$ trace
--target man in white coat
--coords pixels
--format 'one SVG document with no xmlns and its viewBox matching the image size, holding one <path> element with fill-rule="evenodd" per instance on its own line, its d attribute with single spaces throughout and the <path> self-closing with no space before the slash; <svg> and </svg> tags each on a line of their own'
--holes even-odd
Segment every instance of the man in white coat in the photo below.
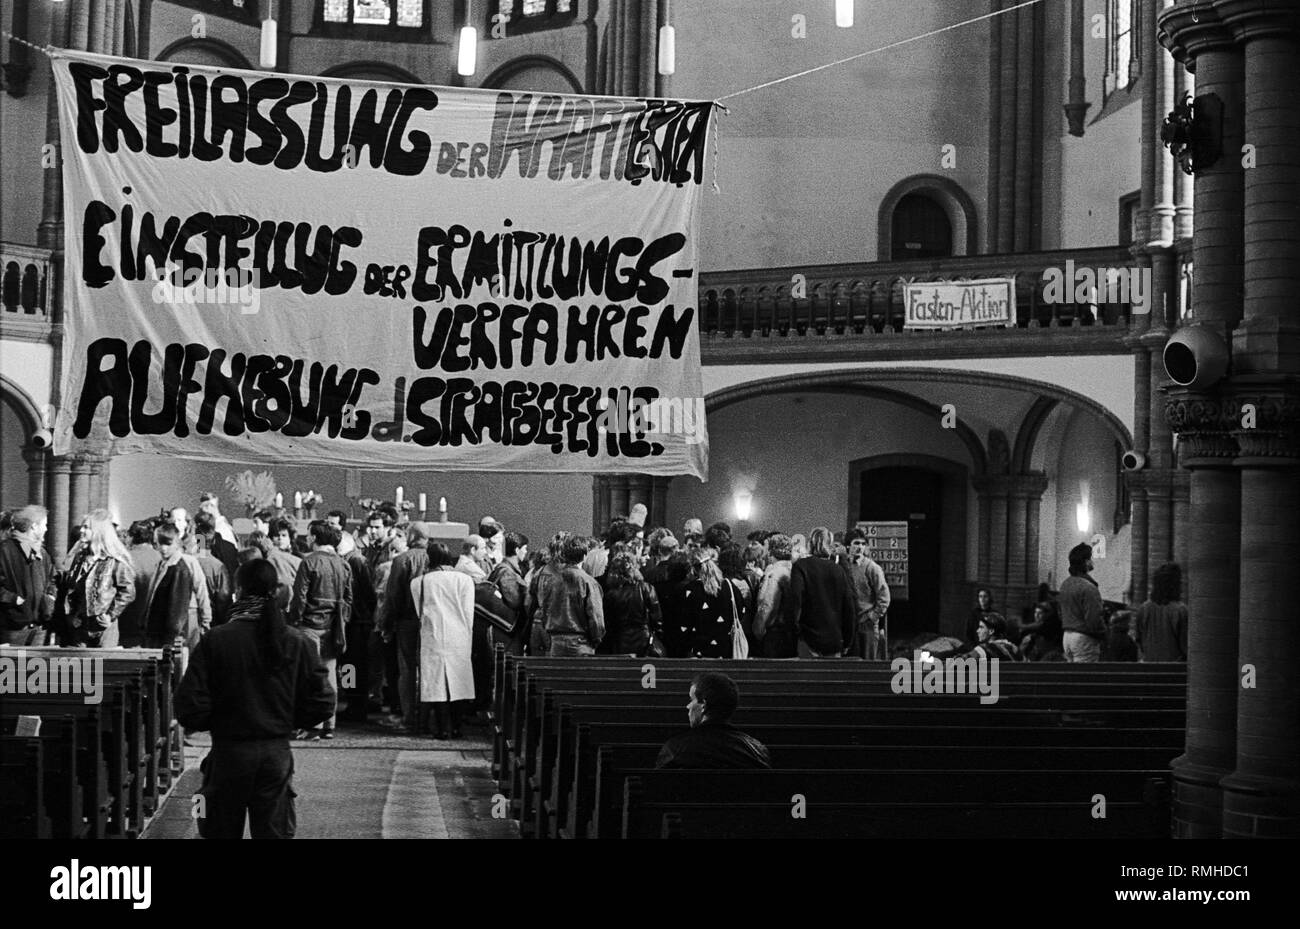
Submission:
<svg viewBox="0 0 1300 929">
<path fill-rule="evenodd" d="M 433 704 L 435 738 L 444 739 L 461 737 L 459 701 L 472 701 L 475 696 L 472 660 L 474 609 L 474 582 L 468 574 L 454 570 L 455 558 L 443 544 L 429 544 L 428 549 L 429 571 L 411 582 L 411 593 L 420 621 L 419 672 L 419 696 L 421 701 Z"/>
</svg>

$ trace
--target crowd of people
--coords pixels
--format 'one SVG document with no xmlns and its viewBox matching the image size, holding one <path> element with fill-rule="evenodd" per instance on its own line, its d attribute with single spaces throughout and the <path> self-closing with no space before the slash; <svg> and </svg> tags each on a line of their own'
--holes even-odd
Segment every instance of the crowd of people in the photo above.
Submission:
<svg viewBox="0 0 1300 929">
<path fill-rule="evenodd" d="M 337 510 L 309 522 L 303 536 L 288 511 L 269 509 L 253 514 L 253 532 L 238 538 L 213 494 L 203 494 L 194 514 L 178 506 L 120 529 L 106 510 L 88 512 L 66 558 L 56 565 L 44 545 L 46 513 L 39 505 L 0 513 L 0 642 L 12 645 L 51 644 L 86 647 L 196 645 L 208 630 L 241 615 L 261 614 L 264 605 L 235 582 L 242 565 L 262 561 L 275 573 L 274 600 L 287 625 L 303 631 L 346 704 L 341 713 L 357 721 L 379 713 L 381 724 L 442 738 L 459 736 L 463 712 L 482 710 L 490 699 L 493 646 L 499 644 L 515 655 L 740 658 L 886 657 L 884 629 L 891 598 L 884 571 L 871 557 L 861 528 L 838 534 L 819 526 L 806 535 L 760 530 L 738 540 L 725 522 L 685 521 L 679 536 L 666 527 L 646 528 L 644 506 L 613 519 L 602 539 L 560 531 L 539 547 L 487 516 L 463 542 L 438 541 L 435 524 L 407 521 L 393 504 L 380 504 L 351 532 L 346 514 Z M 896 648 L 922 647 L 936 655 L 978 650 L 991 658 L 1039 661 L 1186 660 L 1187 617 L 1176 564 L 1156 570 L 1151 598 L 1134 612 L 1109 613 L 1091 576 L 1091 548 L 1081 544 L 1070 552 L 1070 575 L 1054 595 L 1043 584 L 1036 604 L 1014 622 L 994 608 L 991 591 L 981 588 L 963 636 L 894 644 Z M 335 716 L 296 734 L 303 739 L 332 739 Z"/>
</svg>

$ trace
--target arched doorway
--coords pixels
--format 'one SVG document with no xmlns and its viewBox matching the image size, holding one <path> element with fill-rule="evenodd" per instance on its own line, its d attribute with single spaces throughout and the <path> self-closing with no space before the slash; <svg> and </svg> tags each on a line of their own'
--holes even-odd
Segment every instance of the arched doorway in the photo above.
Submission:
<svg viewBox="0 0 1300 929">
<path fill-rule="evenodd" d="M 903 260 L 953 257 L 953 234 L 952 225 L 944 208 L 927 194 L 920 192 L 913 192 L 902 197 L 894 209 L 892 219 L 891 260 Z"/>
<path fill-rule="evenodd" d="M 956 462 L 925 454 L 891 454 L 856 460 L 850 466 L 850 505 L 856 507 L 855 521 L 907 523 L 907 536 L 890 554 L 906 551 L 906 588 L 892 584 L 895 594 L 888 613 L 888 635 L 891 644 L 924 632 L 939 632 L 951 626 L 951 618 L 961 612 L 965 594 L 968 468 Z M 882 564 L 888 574 L 897 571 L 897 565 Z"/>
</svg>

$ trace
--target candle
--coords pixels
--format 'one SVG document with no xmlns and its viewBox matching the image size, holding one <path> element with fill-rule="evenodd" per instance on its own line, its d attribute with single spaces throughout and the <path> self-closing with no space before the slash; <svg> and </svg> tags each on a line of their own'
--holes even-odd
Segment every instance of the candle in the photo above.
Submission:
<svg viewBox="0 0 1300 929">
<path fill-rule="evenodd" d="M 294 506 L 295 510 L 300 510 L 302 507 L 302 493 L 299 491 L 295 491 L 294 496 Z"/>
<path fill-rule="evenodd" d="M 444 515 L 447 511 L 447 502 L 445 497 L 440 497 L 439 506 L 439 512 Z"/>
<path fill-rule="evenodd" d="M 403 487 L 399 484 L 396 489 L 395 500 L 396 504 L 400 507 L 403 501 Z"/>
<path fill-rule="evenodd" d="M 274 504 L 277 509 L 283 506 L 283 494 L 280 492 L 276 492 L 274 500 Z"/>
<path fill-rule="evenodd" d="M 423 514 L 427 509 L 427 498 L 425 493 L 421 492 L 418 496 L 418 508 Z"/>
</svg>

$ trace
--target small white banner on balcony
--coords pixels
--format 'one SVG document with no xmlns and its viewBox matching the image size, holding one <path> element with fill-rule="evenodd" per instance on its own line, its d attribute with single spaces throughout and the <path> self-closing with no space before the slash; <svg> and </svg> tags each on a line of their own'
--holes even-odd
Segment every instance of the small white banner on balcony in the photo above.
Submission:
<svg viewBox="0 0 1300 929">
<path fill-rule="evenodd" d="M 616 472 L 707 477 L 707 441 L 702 408 L 697 302 L 697 228 L 711 103 L 418 86 L 141 61 L 57 50 L 53 56 L 61 124 L 66 232 L 66 321 L 56 451 L 150 452 L 183 457 L 390 469 Z"/>
<path fill-rule="evenodd" d="M 908 283 L 904 285 L 905 317 L 905 328 L 926 330 L 982 327 L 987 326 L 1008 326 L 1014 324 L 1014 279 L 985 279 L 973 281 Z"/>
</svg>

